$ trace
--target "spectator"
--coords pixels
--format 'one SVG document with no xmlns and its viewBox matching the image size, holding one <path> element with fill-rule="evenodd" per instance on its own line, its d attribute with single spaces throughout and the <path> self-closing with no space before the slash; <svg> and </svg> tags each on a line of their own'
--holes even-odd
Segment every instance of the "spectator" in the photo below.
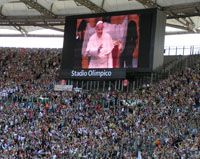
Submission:
<svg viewBox="0 0 200 159">
<path fill-rule="evenodd" d="M 1 65 L 0 90 L 1 94 L 0 109 L 0 157 L 4 158 L 103 158 L 137 158 L 138 154 L 143 158 L 183 158 L 192 159 L 199 158 L 200 131 L 199 127 L 200 123 L 200 107 L 198 102 L 199 98 L 199 94 L 200 66 L 186 69 L 184 72 L 178 73 L 156 84 L 152 84 L 147 88 L 137 89 L 127 94 L 121 91 L 107 92 L 93 90 L 80 92 L 67 92 L 62 94 L 63 98 L 65 102 L 61 103 L 61 96 L 52 89 L 57 77 L 55 70 L 59 70 L 60 56 L 60 50 L 24 50 L 21 52 L 17 49 L 0 49 L 1 54 L 0 61 Z M 43 100 L 46 98 L 50 100 Z"/>
</svg>

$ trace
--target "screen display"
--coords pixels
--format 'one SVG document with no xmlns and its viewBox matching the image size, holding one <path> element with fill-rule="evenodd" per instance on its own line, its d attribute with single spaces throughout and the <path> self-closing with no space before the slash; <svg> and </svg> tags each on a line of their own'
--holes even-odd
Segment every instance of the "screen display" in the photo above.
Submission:
<svg viewBox="0 0 200 159">
<path fill-rule="evenodd" d="M 138 64 L 138 59 L 139 37 L 139 18 L 138 14 L 131 14 L 129 15 L 111 16 L 92 18 L 84 18 L 76 20 L 76 33 L 75 48 L 74 52 L 75 56 L 75 60 L 74 67 L 77 69 L 87 69 L 110 68 L 137 68 Z"/>
<path fill-rule="evenodd" d="M 96 14 L 79 15 L 66 17 L 62 59 L 61 72 L 62 78 L 75 78 L 79 79 L 84 78 L 84 79 L 110 78 L 116 79 L 121 77 L 121 79 L 135 71 L 139 71 L 143 72 L 148 71 L 152 71 L 154 52 L 155 35 L 156 25 L 156 17 L 157 9 L 147 9 L 147 10 L 112 12 L 108 13 Z"/>
</svg>

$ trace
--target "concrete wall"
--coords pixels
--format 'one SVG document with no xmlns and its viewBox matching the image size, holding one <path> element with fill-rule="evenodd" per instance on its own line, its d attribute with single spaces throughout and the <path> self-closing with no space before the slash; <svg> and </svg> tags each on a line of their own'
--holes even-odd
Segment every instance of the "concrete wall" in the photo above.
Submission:
<svg viewBox="0 0 200 159">
<path fill-rule="evenodd" d="M 166 19 L 166 15 L 162 12 L 158 10 L 157 9 L 156 17 L 156 21 L 155 36 L 155 40 L 153 45 L 154 49 L 153 58 L 153 67 L 152 69 L 154 70 L 158 68 L 163 65 L 164 57 L 164 43 L 165 33 Z"/>
</svg>

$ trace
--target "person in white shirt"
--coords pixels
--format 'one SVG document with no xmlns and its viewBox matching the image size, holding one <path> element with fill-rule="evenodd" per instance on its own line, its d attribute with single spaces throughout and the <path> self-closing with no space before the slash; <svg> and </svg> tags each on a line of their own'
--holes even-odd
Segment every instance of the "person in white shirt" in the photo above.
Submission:
<svg viewBox="0 0 200 159">
<path fill-rule="evenodd" d="M 111 68 L 113 67 L 112 50 L 114 47 L 111 36 L 107 33 L 103 32 L 103 21 L 98 21 L 96 25 L 96 31 L 89 39 L 89 41 L 87 45 L 86 51 L 84 54 L 84 56 L 86 56 L 90 57 L 89 66 L 88 68 Z"/>
</svg>

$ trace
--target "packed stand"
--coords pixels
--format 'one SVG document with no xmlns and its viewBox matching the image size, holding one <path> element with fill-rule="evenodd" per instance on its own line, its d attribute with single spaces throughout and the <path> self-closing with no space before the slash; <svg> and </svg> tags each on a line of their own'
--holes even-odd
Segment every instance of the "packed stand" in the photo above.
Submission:
<svg viewBox="0 0 200 159">
<path fill-rule="evenodd" d="M 84 159 L 101 158 L 109 159 L 113 158 L 136 159 L 140 157 L 150 159 L 174 159 L 178 158 L 185 159 L 198 159 L 200 155 L 200 89 L 199 85 L 200 79 L 200 66 L 197 65 L 193 68 L 188 68 L 183 72 L 178 73 L 156 84 L 151 84 L 135 90 L 131 92 L 113 91 L 100 91 L 94 90 L 79 92 L 63 92 L 62 95 L 58 92 L 53 91 L 53 87 L 56 82 L 60 65 L 61 54 L 60 50 L 51 50 L 1 49 L 0 64 L 1 75 L 0 78 L 0 96 L 1 100 L 0 107 L 0 158 L 29 158 L 33 159 L 46 158 L 58 159 L 56 158 L 67 158 L 71 159 L 80 158 Z"/>
</svg>

